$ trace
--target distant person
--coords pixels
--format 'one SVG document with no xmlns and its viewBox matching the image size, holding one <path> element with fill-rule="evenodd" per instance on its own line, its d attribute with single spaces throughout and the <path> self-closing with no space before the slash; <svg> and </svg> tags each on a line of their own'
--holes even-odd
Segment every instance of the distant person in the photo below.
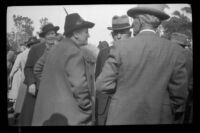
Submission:
<svg viewBox="0 0 200 133">
<path fill-rule="evenodd" d="M 16 58 L 13 66 L 9 75 L 9 80 L 11 85 L 8 86 L 11 86 L 11 90 L 9 90 L 8 95 L 8 99 L 12 100 L 13 102 L 14 103 L 12 108 L 10 108 L 14 110 L 16 102 L 17 96 L 18 98 L 18 93 L 21 82 L 23 80 L 23 76 L 22 72 L 23 74 L 21 63 L 23 59 L 23 55 L 22 54 L 25 49 L 24 46 L 24 44 L 21 44 L 19 48 L 20 49 L 19 52 L 22 52 L 18 54 Z"/>
<path fill-rule="evenodd" d="M 24 69 L 25 79 L 24 83 L 27 85 L 27 92 L 25 97 L 25 101 L 23 105 L 21 114 L 20 118 L 19 123 L 21 126 L 30 126 L 32 121 L 33 114 L 38 87 L 40 80 L 35 77 L 33 72 L 33 68 L 36 62 L 43 54 L 46 48 L 52 47 L 54 45 L 56 37 L 57 31 L 59 30 L 59 26 L 55 26 L 51 23 L 48 23 L 42 27 L 42 30 L 39 35 L 44 41 L 35 45 L 30 49 L 25 67 Z"/>
<path fill-rule="evenodd" d="M 176 43 L 182 47 L 184 49 L 184 53 L 186 61 L 186 67 L 188 75 L 188 87 L 189 95 L 188 95 L 186 107 L 185 111 L 184 115 L 185 114 L 183 122 L 186 123 L 192 123 L 193 119 L 193 57 L 192 52 L 188 47 L 188 43 L 187 41 L 188 37 L 184 34 L 176 32 L 174 33 L 172 33 L 171 37 L 171 41 Z"/>
<path fill-rule="evenodd" d="M 19 59 L 20 59 L 19 62 L 18 67 L 21 71 L 21 80 L 18 92 L 18 95 L 16 100 L 16 104 L 14 110 L 15 110 L 14 114 L 15 112 L 15 117 L 18 118 L 20 114 L 22 109 L 22 105 L 23 105 L 26 92 L 26 90 L 27 86 L 24 83 L 25 76 L 24 75 L 24 69 L 27 59 L 30 48 L 35 44 L 39 43 L 39 39 L 38 41 L 36 37 L 30 37 L 28 41 L 28 42 L 25 43 L 26 48 L 23 52 L 18 55 Z"/>
<path fill-rule="evenodd" d="M 86 58 L 84 53 L 80 47 L 88 44 L 89 33 L 88 29 L 93 27 L 94 23 L 87 21 L 83 20 L 80 15 L 76 13 L 73 13 L 66 16 L 65 22 L 64 31 L 65 38 L 57 45 L 50 50 L 46 61 L 43 70 L 35 107 L 33 119 L 32 124 L 34 126 L 55 126 L 55 122 L 65 126 L 70 125 L 92 125 L 92 114 L 93 102 L 92 98 L 94 86 L 91 73 L 89 72 L 90 68 L 90 58 Z M 54 118 L 52 121 L 52 117 Z"/>
<path fill-rule="evenodd" d="M 172 41 L 161 38 L 156 34 L 156 30 L 163 20 L 170 18 L 164 11 L 165 5 L 159 4 L 142 4 L 127 11 L 128 16 L 133 17 L 133 29 L 135 37 L 114 42 L 114 44 L 110 51 L 110 54 L 100 74 L 97 79 L 96 84 L 97 91 L 101 91 L 102 93 L 112 95 L 106 123 L 106 125 L 121 125 L 154 124 L 168 124 L 179 123 L 179 120 L 183 117 L 182 113 L 184 112 L 186 98 L 188 94 L 187 87 L 187 72 L 185 66 L 186 62 L 184 57 L 183 50 L 180 46 L 172 44 Z M 179 114 L 179 118 L 174 118 L 178 114 Z"/>
<path fill-rule="evenodd" d="M 114 41 L 120 40 L 127 39 L 130 37 L 131 37 L 131 30 L 130 32 L 131 25 L 130 25 L 128 16 L 124 15 L 122 16 L 114 16 L 112 19 L 112 27 L 108 27 L 108 29 L 112 31 L 111 33 Z M 97 92 L 96 99 L 96 124 L 101 125 L 105 125 L 106 120 L 109 106 L 110 104 L 110 98 L 111 96 L 104 94 L 100 93 L 102 92 Z M 112 46 L 110 48 L 108 44 L 108 47 L 101 49 L 98 55 L 97 60 L 96 67 L 95 78 L 97 78 L 101 72 L 105 62 L 107 59 L 109 55 L 110 49 Z"/>
</svg>

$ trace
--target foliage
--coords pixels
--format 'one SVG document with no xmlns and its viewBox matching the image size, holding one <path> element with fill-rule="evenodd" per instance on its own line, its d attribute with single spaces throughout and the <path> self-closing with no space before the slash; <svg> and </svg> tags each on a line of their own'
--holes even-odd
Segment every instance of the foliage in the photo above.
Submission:
<svg viewBox="0 0 200 133">
<path fill-rule="evenodd" d="M 30 36 L 32 36 L 34 28 L 33 25 L 32 27 L 33 22 L 30 18 L 21 16 L 19 14 L 18 16 L 14 15 L 13 16 L 14 24 L 17 29 L 17 31 L 22 33 L 26 33 Z"/>
<path fill-rule="evenodd" d="M 13 30 L 9 33 L 7 33 L 8 43 L 13 50 L 18 51 L 19 49 L 19 45 L 25 43 L 33 34 L 34 27 L 32 26 L 33 22 L 30 18 L 21 16 L 22 15 L 15 15 L 14 13 L 13 18 L 15 29 L 16 30 Z"/>
<path fill-rule="evenodd" d="M 40 29 L 45 25 L 48 23 L 48 18 L 44 17 L 43 16 L 40 20 L 41 27 L 40 28 Z"/>
<path fill-rule="evenodd" d="M 179 12 L 179 11 L 175 11 L 174 10 L 173 15 L 175 15 L 168 20 L 163 22 L 162 25 L 164 27 L 164 31 L 165 31 L 163 36 L 166 38 L 170 39 L 171 34 L 174 32 L 179 32 L 187 35 L 190 40 L 192 39 L 192 21 L 190 21 L 190 19 L 182 13 Z M 191 8 L 189 7 L 185 7 L 180 10 L 185 11 L 188 13 L 191 13 Z"/>
</svg>

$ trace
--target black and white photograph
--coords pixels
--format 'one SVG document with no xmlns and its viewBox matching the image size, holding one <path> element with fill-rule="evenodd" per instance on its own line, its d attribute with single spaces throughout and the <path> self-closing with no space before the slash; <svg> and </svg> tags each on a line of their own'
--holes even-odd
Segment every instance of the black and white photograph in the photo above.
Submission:
<svg viewBox="0 0 200 133">
<path fill-rule="evenodd" d="M 192 10 L 191 5 L 186 3 L 170 4 L 154 4 L 105 4 L 71 5 L 39 5 L 17 6 L 8 6 L 6 13 L 7 86 L 7 110 L 8 126 L 21 127 L 32 126 L 95 126 L 128 125 L 155 125 L 176 124 L 180 125 L 189 124 L 193 124 L 193 51 Z"/>
</svg>

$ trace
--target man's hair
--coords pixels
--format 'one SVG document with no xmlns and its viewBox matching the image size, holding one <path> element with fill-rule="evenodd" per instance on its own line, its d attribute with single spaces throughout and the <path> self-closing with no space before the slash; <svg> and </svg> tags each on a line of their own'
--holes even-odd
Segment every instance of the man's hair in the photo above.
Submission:
<svg viewBox="0 0 200 133">
<path fill-rule="evenodd" d="M 137 17 L 139 19 L 142 26 L 142 27 L 149 26 L 154 29 L 157 29 L 158 27 L 161 23 L 160 19 L 155 16 L 147 14 L 140 14 L 142 15 L 137 15 L 136 19 Z"/>
</svg>

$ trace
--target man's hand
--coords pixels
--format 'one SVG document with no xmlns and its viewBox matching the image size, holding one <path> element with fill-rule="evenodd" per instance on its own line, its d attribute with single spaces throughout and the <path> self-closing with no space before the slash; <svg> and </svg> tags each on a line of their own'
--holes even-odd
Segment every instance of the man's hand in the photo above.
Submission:
<svg viewBox="0 0 200 133">
<path fill-rule="evenodd" d="M 33 95 L 35 96 L 36 94 L 36 85 L 35 84 L 31 84 L 29 87 L 28 92 Z"/>
</svg>

